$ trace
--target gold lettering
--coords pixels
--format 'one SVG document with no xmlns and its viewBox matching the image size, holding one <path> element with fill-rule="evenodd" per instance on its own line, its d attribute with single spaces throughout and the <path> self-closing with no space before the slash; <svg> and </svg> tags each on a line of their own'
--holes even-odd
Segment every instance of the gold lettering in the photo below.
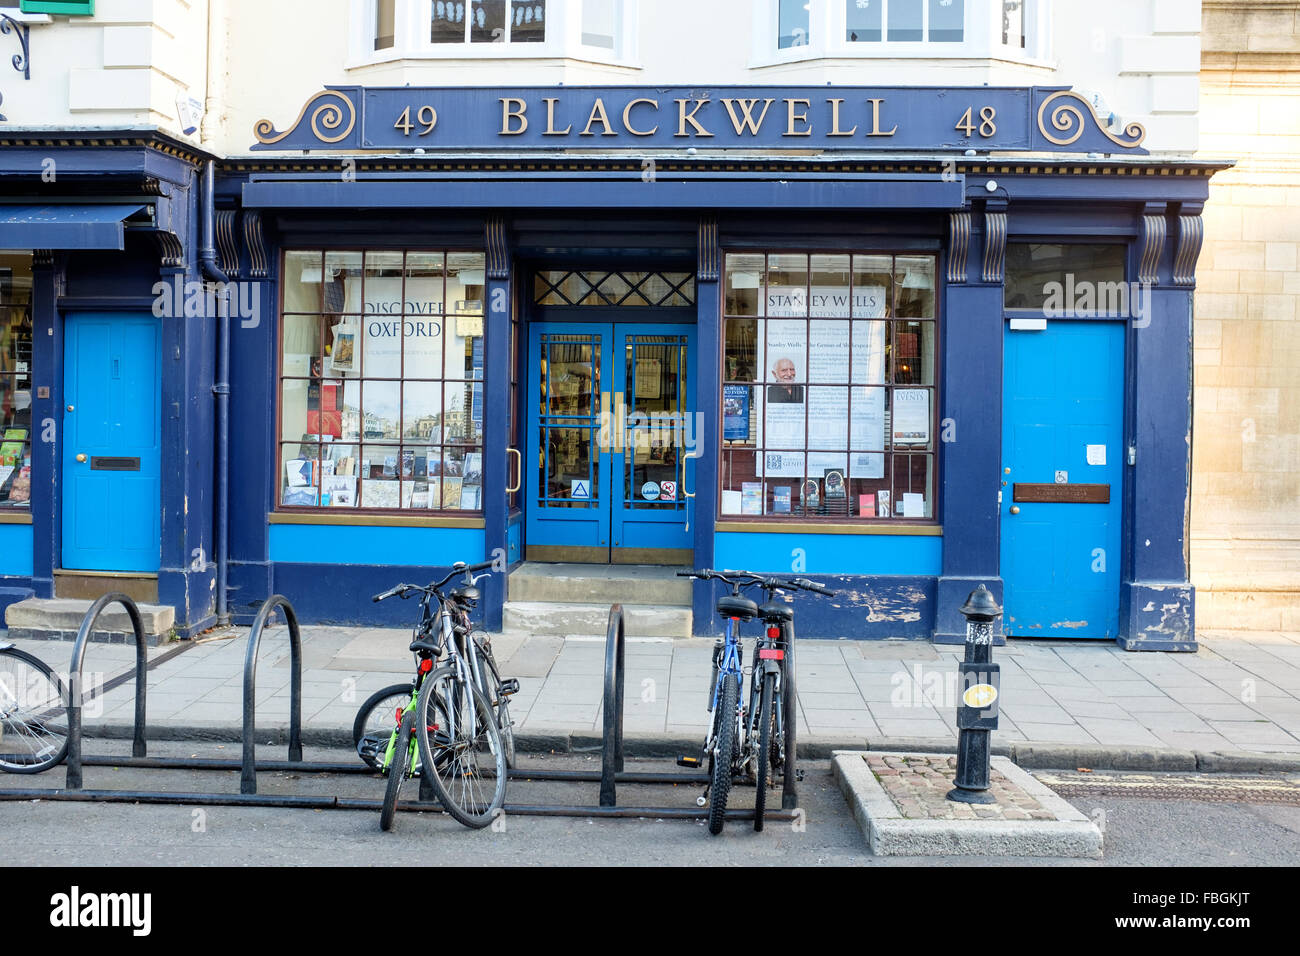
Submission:
<svg viewBox="0 0 1300 956">
<path fill-rule="evenodd" d="M 591 111 L 588 122 L 584 130 L 580 135 L 585 136 L 595 135 L 591 132 L 592 123 L 599 121 L 603 125 L 604 129 L 601 135 L 606 135 L 617 136 L 617 132 L 611 129 L 610 125 L 602 99 L 598 97 L 595 102 Z"/>
<path fill-rule="evenodd" d="M 831 98 L 827 100 L 831 104 L 832 110 L 832 130 L 826 135 L 831 136 L 853 136 L 858 128 L 856 124 L 850 131 L 842 131 L 840 128 L 840 107 L 844 100 L 842 99 Z"/>
<path fill-rule="evenodd" d="M 525 100 L 518 98 L 499 98 L 502 105 L 502 126 L 499 135 L 519 135 L 525 132 L 528 126 L 528 122 L 525 114 L 527 106 Z M 511 119 L 517 119 L 519 123 L 518 128 L 511 129 Z M 513 103 L 515 108 L 511 108 Z"/>
<path fill-rule="evenodd" d="M 622 114 L 623 124 L 629 133 L 636 136 L 650 136 L 655 134 L 659 128 L 658 124 L 648 131 L 641 131 L 634 128 L 631 123 L 630 114 L 634 106 L 642 104 L 651 104 L 656 110 L 660 107 L 657 100 L 642 98 L 631 100 L 626 106 Z"/>
<path fill-rule="evenodd" d="M 811 127 L 802 131 L 795 131 L 796 122 L 808 123 L 807 111 L 796 113 L 796 103 L 808 108 L 810 103 L 808 99 L 787 99 L 787 129 L 783 136 L 811 136 Z"/>
<path fill-rule="evenodd" d="M 570 133 L 572 128 L 571 124 L 561 131 L 555 129 L 555 105 L 559 102 L 557 98 L 545 98 L 544 101 L 547 105 L 547 127 L 543 135 L 566 135 Z"/>
<path fill-rule="evenodd" d="M 757 135 L 767 112 L 774 99 L 766 99 L 759 117 L 756 122 L 752 115 L 752 110 L 759 101 L 755 99 L 722 99 L 737 135 L 743 135 L 746 128 L 752 136 Z M 736 111 L 732 106 L 738 102 L 743 115 L 743 120 L 738 116 Z"/>
<path fill-rule="evenodd" d="M 698 137 L 710 137 L 714 135 L 708 131 L 693 117 L 699 109 L 710 101 L 706 99 L 694 101 L 696 105 L 688 112 L 685 106 L 693 100 L 687 99 L 677 99 L 679 118 L 678 130 L 674 135 L 678 137 L 684 137 L 694 135 Z M 685 127 L 688 122 L 695 128 L 694 134 L 687 133 Z"/>
<path fill-rule="evenodd" d="M 879 99 L 868 99 L 872 106 L 872 129 L 866 136 L 891 136 L 895 134 L 898 127 L 896 123 L 890 131 L 882 131 L 880 128 L 880 109 L 885 99 L 881 98 Z"/>
</svg>

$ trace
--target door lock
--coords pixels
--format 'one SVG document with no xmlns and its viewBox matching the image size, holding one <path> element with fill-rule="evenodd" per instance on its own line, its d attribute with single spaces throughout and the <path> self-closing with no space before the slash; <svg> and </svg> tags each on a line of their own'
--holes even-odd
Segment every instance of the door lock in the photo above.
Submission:
<svg viewBox="0 0 1300 956">
<path fill-rule="evenodd" d="M 87 462 L 87 457 L 85 453 L 80 453 L 75 456 L 77 462 L 82 463 Z"/>
<path fill-rule="evenodd" d="M 75 409 L 73 404 L 68 404 L 65 409 L 69 412 L 74 412 Z"/>
</svg>

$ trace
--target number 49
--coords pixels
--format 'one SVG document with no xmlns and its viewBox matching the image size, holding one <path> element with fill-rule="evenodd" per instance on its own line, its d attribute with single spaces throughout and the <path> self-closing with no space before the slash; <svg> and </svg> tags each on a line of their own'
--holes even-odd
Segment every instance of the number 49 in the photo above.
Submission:
<svg viewBox="0 0 1300 956">
<path fill-rule="evenodd" d="M 980 122 L 978 128 L 979 135 L 984 138 L 992 137 L 996 132 L 995 118 L 996 114 L 995 108 L 991 106 L 983 106 L 979 112 Z M 975 132 L 976 128 L 972 114 L 975 107 L 969 107 L 955 125 L 955 129 L 962 131 L 964 136 L 969 137 Z"/>
<path fill-rule="evenodd" d="M 416 135 L 425 136 L 432 132 L 437 122 L 437 115 L 435 109 L 430 105 L 425 105 L 420 107 L 417 113 L 417 122 L 426 127 Z M 410 119 L 410 109 L 408 105 L 403 111 L 395 123 L 393 128 L 402 130 L 405 137 L 409 136 L 414 125 Z"/>
</svg>

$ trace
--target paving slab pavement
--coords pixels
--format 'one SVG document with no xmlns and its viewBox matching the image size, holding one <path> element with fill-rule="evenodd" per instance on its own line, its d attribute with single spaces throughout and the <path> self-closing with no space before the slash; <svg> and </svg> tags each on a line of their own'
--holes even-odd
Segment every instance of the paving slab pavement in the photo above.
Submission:
<svg viewBox="0 0 1300 956">
<path fill-rule="evenodd" d="M 1035 761 L 1054 753 L 1061 767 L 1089 758 L 1113 770 L 1121 758 L 1145 767 L 1165 759 L 1187 770 L 1206 765 L 1300 767 L 1300 641 L 1300 633 L 1202 633 L 1197 654 L 1128 653 L 1111 644 L 1014 639 L 993 653 L 1003 669 L 1001 724 L 992 739 L 995 752 Z M 898 750 L 918 742 L 931 752 L 955 746 L 956 675 L 963 648 L 912 641 L 800 641 L 795 659 L 800 704 L 796 715 L 801 753 L 827 754 L 833 749 Z M 502 675 L 521 680 L 512 710 L 521 746 L 550 748 L 574 741 L 599 741 L 605 638 L 507 633 L 492 637 Z M 309 742 L 347 744 L 357 708 L 373 691 L 406 680 L 413 669 L 407 630 L 330 626 L 303 626 L 303 730 Z M 175 645 L 149 649 L 149 734 L 170 738 L 239 739 L 246 629 L 234 628 Z M 708 722 L 705 700 L 709 684 L 711 639 L 629 639 L 626 648 L 625 731 L 631 753 L 639 745 L 698 747 Z M 110 688 L 87 708 L 87 733 L 122 733 L 132 713 L 134 648 L 93 643 L 86 656 L 87 686 Z M 285 628 L 265 631 L 256 675 L 259 735 L 282 735 L 288 723 L 289 657 Z M 70 641 L 15 641 L 63 673 L 72 652 Z"/>
</svg>

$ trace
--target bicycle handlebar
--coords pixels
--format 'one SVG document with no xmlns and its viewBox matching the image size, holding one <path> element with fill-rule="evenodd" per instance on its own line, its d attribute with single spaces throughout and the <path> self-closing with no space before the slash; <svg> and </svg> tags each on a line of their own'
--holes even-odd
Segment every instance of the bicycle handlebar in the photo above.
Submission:
<svg viewBox="0 0 1300 956">
<path fill-rule="evenodd" d="M 716 579 L 740 588 L 758 586 L 766 590 L 783 590 L 787 591 L 804 590 L 832 597 L 835 592 L 805 578 L 789 580 L 769 577 L 746 571 L 703 569 L 699 571 L 678 572 L 678 576 L 704 580 Z"/>
<path fill-rule="evenodd" d="M 410 584 L 400 584 L 383 593 L 376 595 L 371 599 L 376 603 L 398 595 L 405 597 L 407 593 L 414 590 L 423 591 L 427 593 L 440 593 L 439 589 L 458 575 L 464 574 L 468 576 L 474 572 L 494 568 L 493 560 L 471 565 L 466 565 L 462 562 L 456 562 L 449 573 L 438 582 L 425 586 Z"/>
</svg>

